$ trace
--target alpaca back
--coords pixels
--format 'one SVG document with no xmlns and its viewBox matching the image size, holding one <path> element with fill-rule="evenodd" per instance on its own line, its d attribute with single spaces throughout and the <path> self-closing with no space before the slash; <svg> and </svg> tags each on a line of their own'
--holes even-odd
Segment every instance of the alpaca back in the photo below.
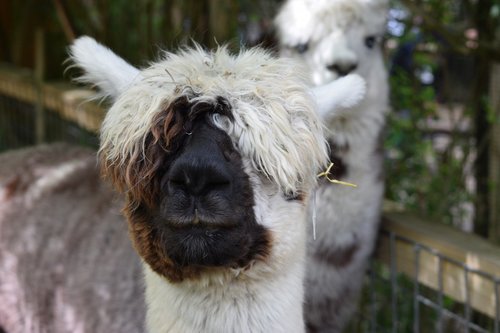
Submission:
<svg viewBox="0 0 500 333">
<path fill-rule="evenodd" d="M 121 202 L 115 198 L 112 191 L 101 181 L 97 170 L 95 153 L 90 150 L 61 144 L 56 144 L 9 152 L 0 155 L 0 326 L 8 333 L 28 333 L 139 332 L 143 332 L 144 308 L 141 265 L 128 240 L 126 224 L 120 213 Z"/>
</svg>

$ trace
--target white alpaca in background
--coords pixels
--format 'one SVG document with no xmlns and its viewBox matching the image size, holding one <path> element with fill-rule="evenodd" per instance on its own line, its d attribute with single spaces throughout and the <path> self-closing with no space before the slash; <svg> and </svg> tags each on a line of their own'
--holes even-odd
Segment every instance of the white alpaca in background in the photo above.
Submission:
<svg viewBox="0 0 500 333">
<path fill-rule="evenodd" d="M 145 279 L 146 326 L 149 333 L 182 332 L 303 332 L 303 288 L 307 202 L 317 174 L 327 161 L 327 150 L 312 94 L 299 64 L 289 59 L 277 59 L 258 49 L 244 51 L 233 57 L 224 47 L 212 52 L 196 48 L 165 55 L 164 59 L 143 70 L 138 70 L 89 37 L 81 37 L 71 48 L 73 62 L 85 71 L 82 81 L 94 84 L 114 101 L 103 123 L 99 156 L 102 170 L 125 199 L 124 211 L 133 245 L 141 258 Z M 9 333 L 26 332 L 36 333 L 137 332 L 145 313 L 137 272 L 138 264 L 124 238 L 110 190 L 98 181 L 92 153 L 84 149 L 64 146 L 47 146 L 0 155 L 0 305 L 0 327 Z M 363 88 L 361 79 L 352 78 L 331 83 L 319 92 L 330 91 L 332 97 L 321 109 L 357 103 Z"/>
<path fill-rule="evenodd" d="M 388 109 L 388 83 L 381 45 L 384 34 L 388 0 L 289 0 L 282 7 L 275 20 L 282 55 L 298 59 L 306 65 L 313 85 L 322 85 L 350 73 L 357 73 L 367 81 L 367 94 L 362 103 L 352 108 L 324 109 L 319 113 L 327 128 L 327 137 L 331 148 L 330 158 L 334 165 L 332 177 L 357 184 L 359 188 L 354 188 L 324 183 L 317 189 L 315 206 L 311 209 L 316 209 L 316 240 L 312 239 L 313 233 L 309 232 L 308 256 L 306 273 L 306 302 L 305 307 L 306 323 L 310 332 L 340 332 L 352 315 L 356 308 L 368 261 L 376 239 L 384 190 L 383 169 L 382 133 Z M 323 99 L 328 98 L 328 92 L 319 95 Z"/>
</svg>

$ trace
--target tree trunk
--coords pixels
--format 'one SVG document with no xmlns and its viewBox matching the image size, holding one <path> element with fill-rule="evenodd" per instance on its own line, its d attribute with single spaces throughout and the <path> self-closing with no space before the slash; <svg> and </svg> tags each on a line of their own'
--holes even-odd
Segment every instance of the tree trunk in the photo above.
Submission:
<svg viewBox="0 0 500 333">
<path fill-rule="evenodd" d="M 491 187 L 490 198 L 490 227 L 489 238 L 494 242 L 500 244 L 500 93 L 500 63 L 494 63 L 492 67 L 490 89 L 490 101 L 491 113 L 493 117 L 492 128 L 492 134 L 490 150 L 490 183 Z"/>
<path fill-rule="evenodd" d="M 474 225 L 474 232 L 477 234 L 487 238 L 489 233 L 490 206 L 489 203 L 490 196 L 489 192 L 489 167 L 490 141 L 491 127 L 488 119 L 487 108 L 487 96 L 489 88 L 490 71 L 491 69 L 489 56 L 482 52 L 477 52 L 475 58 L 477 67 L 475 84 L 473 90 L 473 96 L 472 105 L 475 116 L 475 135 L 477 151 L 477 157 L 475 163 L 476 191 L 476 213 Z M 479 0 L 476 6 L 475 19 L 475 23 L 478 33 L 479 44 L 489 45 L 494 39 L 494 30 L 491 24 L 492 20 L 490 15 L 492 4 L 492 0 Z"/>
<path fill-rule="evenodd" d="M 209 46 L 213 47 L 227 42 L 236 36 L 236 32 L 238 20 L 238 4 L 236 1 L 228 0 L 209 0 L 209 23 L 210 31 Z"/>
</svg>

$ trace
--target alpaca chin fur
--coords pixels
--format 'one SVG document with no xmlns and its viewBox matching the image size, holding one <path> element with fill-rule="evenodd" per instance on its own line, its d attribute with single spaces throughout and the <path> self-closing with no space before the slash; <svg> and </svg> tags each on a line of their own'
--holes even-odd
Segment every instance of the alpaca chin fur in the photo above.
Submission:
<svg viewBox="0 0 500 333">
<path fill-rule="evenodd" d="M 337 163 L 333 170 L 340 175 L 340 180 L 356 184 L 357 188 L 321 183 L 317 189 L 315 207 L 309 208 L 316 211 L 316 239 L 312 240 L 312 232 L 309 232 L 307 262 L 305 316 L 309 331 L 341 332 L 355 311 L 369 256 L 372 252 L 377 234 L 384 188 L 383 175 L 383 153 L 381 148 L 382 132 L 385 122 L 385 116 L 388 110 L 388 81 L 380 43 L 384 34 L 388 0 L 290 0 L 285 2 L 275 19 L 282 55 L 300 60 L 308 69 L 310 84 L 321 85 L 337 78 L 337 73 L 326 68 L 332 64 L 345 62 L 357 64 L 357 68 L 350 73 L 360 75 L 366 82 L 366 96 L 360 104 L 338 110 L 326 110 L 320 115 L 327 128 L 326 132 L 331 151 L 330 158 Z M 375 45 L 372 49 L 365 45 L 368 36 L 374 36 Z"/>
</svg>

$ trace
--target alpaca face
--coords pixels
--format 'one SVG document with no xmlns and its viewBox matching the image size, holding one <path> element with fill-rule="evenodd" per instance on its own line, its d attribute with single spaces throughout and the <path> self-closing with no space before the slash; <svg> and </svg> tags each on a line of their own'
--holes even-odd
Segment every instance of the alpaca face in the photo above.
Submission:
<svg viewBox="0 0 500 333">
<path fill-rule="evenodd" d="M 164 59 L 141 71 L 128 65 L 109 51 L 88 38 L 81 38 L 72 48 L 73 60 L 87 71 L 84 80 L 96 84 L 115 100 L 102 125 L 100 156 L 103 172 L 126 197 L 125 214 L 128 220 L 130 233 L 136 249 L 153 271 L 173 282 L 196 279 L 214 272 L 241 270 L 260 265 L 262 271 L 279 270 L 302 255 L 305 234 L 305 201 L 321 166 L 326 165 L 326 149 L 321 127 L 314 111 L 315 107 L 299 65 L 288 59 L 277 59 L 260 50 L 250 50 L 233 57 L 223 47 L 212 53 L 198 48 L 185 50 L 175 54 L 166 54 Z M 101 64 L 120 64 L 117 70 Z"/>
<path fill-rule="evenodd" d="M 357 73 L 367 80 L 369 86 L 372 78 L 378 78 L 381 74 L 379 70 L 383 70 L 383 58 L 381 48 L 381 43 L 385 29 L 385 14 L 387 10 L 387 1 L 383 0 L 289 0 L 283 7 L 276 19 L 276 24 L 281 44 L 282 54 L 299 59 L 306 64 L 311 74 L 311 80 L 316 85 L 321 85 L 351 73 Z"/>
<path fill-rule="evenodd" d="M 219 128 L 215 120 L 219 117 L 225 117 L 230 121 L 234 119 L 230 105 L 222 96 L 211 101 L 190 102 L 186 95 L 174 100 L 167 109 L 158 113 L 153 121 L 154 126 L 146 139 L 143 161 L 128 162 L 139 174 L 130 177 L 135 179 L 146 178 L 148 182 L 138 183 L 136 188 L 128 190 L 128 204 L 125 209 L 133 241 L 138 252 L 155 272 L 175 282 L 195 278 L 210 268 L 242 268 L 257 260 L 263 260 L 269 255 L 272 246 L 270 234 L 265 227 L 257 222 L 254 210 L 254 199 L 253 186 L 243 165 L 243 158 L 227 133 Z M 115 172 L 112 165 L 103 172 Z M 147 160 L 155 162 L 147 165 Z"/>
</svg>

